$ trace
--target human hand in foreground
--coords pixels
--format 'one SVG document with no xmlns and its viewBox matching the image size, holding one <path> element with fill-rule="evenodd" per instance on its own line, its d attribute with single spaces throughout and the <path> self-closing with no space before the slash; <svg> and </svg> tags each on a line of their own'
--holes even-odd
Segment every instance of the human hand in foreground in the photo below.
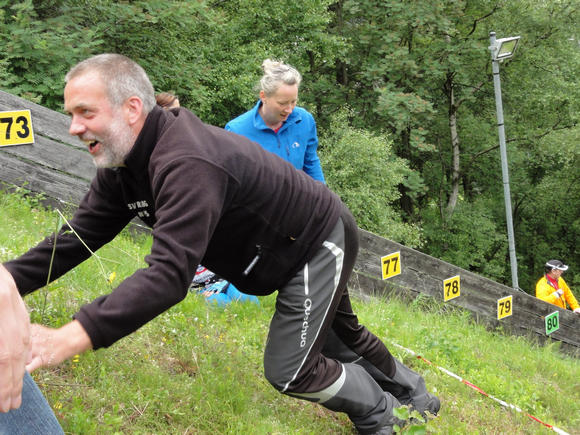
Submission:
<svg viewBox="0 0 580 435">
<path fill-rule="evenodd" d="M 54 366 L 69 358 L 92 348 L 92 344 L 88 335 L 78 320 L 75 320 L 59 328 L 50 328 L 36 324 L 31 325 L 31 341 L 32 349 L 30 362 L 26 365 L 26 369 L 30 372 L 42 367 Z"/>
<path fill-rule="evenodd" d="M 554 296 L 559 298 L 560 297 L 563 295 L 563 290 L 561 289 L 559 289 L 553 292 L 553 294 Z"/>
<path fill-rule="evenodd" d="M 28 313 L 11 274 L 0 264 L 0 412 L 6 412 L 20 407 L 22 398 L 21 397 L 25 365 L 28 361 L 30 356 L 30 322 Z"/>
</svg>

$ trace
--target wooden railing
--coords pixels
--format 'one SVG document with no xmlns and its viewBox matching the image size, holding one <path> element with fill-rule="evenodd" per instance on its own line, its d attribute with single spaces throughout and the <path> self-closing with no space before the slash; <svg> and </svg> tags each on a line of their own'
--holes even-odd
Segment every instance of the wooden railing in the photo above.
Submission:
<svg viewBox="0 0 580 435">
<path fill-rule="evenodd" d="M 473 315 L 474 319 L 492 328 L 500 327 L 504 330 L 514 334 L 532 336 L 543 342 L 549 338 L 561 342 L 562 349 L 571 355 L 580 356 L 580 316 L 568 310 L 564 310 L 521 291 L 518 291 L 415 250 L 365 231 L 360 230 L 360 248 L 354 273 L 350 281 L 352 291 L 361 295 L 372 295 L 382 297 L 397 295 L 408 300 L 414 299 L 421 295 L 426 295 L 441 303 L 469 310 Z M 380 258 L 399 251 L 400 274 L 384 279 Z M 460 276 L 459 296 L 444 303 L 444 280 Z M 498 319 L 498 300 L 511 296 L 511 315 Z M 559 328 L 547 335 L 545 317 L 558 310 Z"/>
</svg>

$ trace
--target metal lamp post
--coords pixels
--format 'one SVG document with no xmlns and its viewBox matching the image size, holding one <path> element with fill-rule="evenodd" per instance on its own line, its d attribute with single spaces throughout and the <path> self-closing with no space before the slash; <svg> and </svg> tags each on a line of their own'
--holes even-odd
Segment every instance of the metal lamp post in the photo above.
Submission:
<svg viewBox="0 0 580 435">
<path fill-rule="evenodd" d="M 501 90 L 499 70 L 499 63 L 508 58 L 512 57 L 517 47 L 520 36 L 498 39 L 497 40 L 495 32 L 490 32 L 490 48 L 491 54 L 497 116 L 499 140 L 501 159 L 507 227 L 512 281 L 512 286 L 515 290 L 519 290 L 515 244 L 512 218 L 511 197 L 509 183 L 509 178 L 505 137 Z"/>
</svg>

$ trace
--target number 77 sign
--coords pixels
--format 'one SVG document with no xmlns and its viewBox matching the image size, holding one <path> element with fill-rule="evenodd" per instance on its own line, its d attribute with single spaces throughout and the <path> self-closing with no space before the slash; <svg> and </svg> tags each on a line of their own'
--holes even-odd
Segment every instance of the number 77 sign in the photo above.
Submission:
<svg viewBox="0 0 580 435">
<path fill-rule="evenodd" d="M 382 279 L 384 280 L 392 277 L 401 273 L 400 251 L 393 253 L 386 256 L 381 257 L 381 261 Z"/>
</svg>

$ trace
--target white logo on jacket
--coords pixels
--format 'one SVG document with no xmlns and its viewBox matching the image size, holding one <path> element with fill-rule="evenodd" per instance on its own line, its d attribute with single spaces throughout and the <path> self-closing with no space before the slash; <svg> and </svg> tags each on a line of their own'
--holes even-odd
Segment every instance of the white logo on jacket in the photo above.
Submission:
<svg viewBox="0 0 580 435">
<path fill-rule="evenodd" d="M 147 209 L 149 206 L 148 202 L 145 200 L 140 200 L 142 201 L 137 201 L 130 203 L 127 204 L 127 205 L 130 211 L 131 210 L 137 211 L 137 215 L 142 218 L 145 217 L 149 217 L 150 215 Z"/>
</svg>

